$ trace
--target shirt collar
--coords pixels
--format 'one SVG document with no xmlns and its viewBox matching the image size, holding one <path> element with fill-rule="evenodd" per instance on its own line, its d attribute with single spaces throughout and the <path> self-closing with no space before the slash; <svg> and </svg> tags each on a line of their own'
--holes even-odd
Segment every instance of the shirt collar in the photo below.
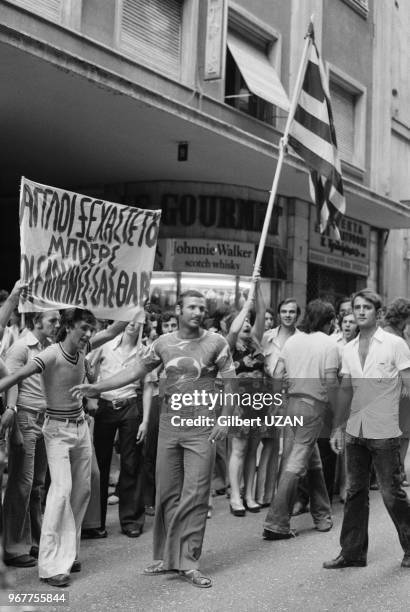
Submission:
<svg viewBox="0 0 410 612">
<path fill-rule="evenodd" d="M 113 350 L 117 350 L 120 346 L 123 336 L 123 334 L 119 334 L 113 341 Z M 129 354 L 129 358 L 130 357 L 135 353 L 138 351 L 138 345 L 136 344 L 132 349 Z"/>
<path fill-rule="evenodd" d="M 118 336 L 113 339 L 113 350 L 117 349 L 119 346 L 122 340 L 123 336 L 123 334 L 119 334 Z"/>
<path fill-rule="evenodd" d="M 268 342 L 272 342 L 273 341 L 277 338 L 280 326 L 277 327 L 272 329 L 265 332 L 266 334 L 266 339 Z"/>
<path fill-rule="evenodd" d="M 386 332 L 380 327 L 378 327 L 373 337 L 375 339 L 379 341 L 379 342 L 383 342 L 384 337 L 387 332 Z"/>
<path fill-rule="evenodd" d="M 31 332 L 33 331 L 28 331 L 25 336 L 27 346 L 31 347 L 40 346 L 40 342 L 36 336 Z"/>
<path fill-rule="evenodd" d="M 273 342 L 278 336 L 281 327 L 280 325 L 264 333 L 267 335 L 266 338 L 267 342 Z M 296 334 L 301 333 L 296 327 L 292 335 Z"/>
<path fill-rule="evenodd" d="M 376 331 L 372 337 L 371 341 L 376 340 L 379 342 L 383 342 L 384 336 L 386 332 L 380 327 L 377 327 Z M 360 334 L 360 332 L 356 337 L 351 343 L 352 345 L 357 346 L 359 342 Z"/>
</svg>

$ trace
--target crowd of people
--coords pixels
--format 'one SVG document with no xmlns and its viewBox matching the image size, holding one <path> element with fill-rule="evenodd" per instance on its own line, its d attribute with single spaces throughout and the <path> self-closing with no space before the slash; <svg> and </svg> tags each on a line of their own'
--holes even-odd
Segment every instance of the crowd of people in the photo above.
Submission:
<svg viewBox="0 0 410 612">
<path fill-rule="evenodd" d="M 196 290 L 185 291 L 175 309 L 165 312 L 147 303 L 144 323 L 98 321 L 90 311 L 75 308 L 18 315 L 17 306 L 24 287 L 19 281 L 10 294 L 0 291 L 0 391 L 4 395 L 1 421 L 2 469 L 7 468 L 2 520 L 4 564 L 17 568 L 38 566 L 40 579 L 53 586 L 68 586 L 71 572 L 81 572 L 80 539 L 107 538 L 106 519 L 113 454 L 120 454 L 117 489 L 119 525 L 124 536 L 135 539 L 142 534 L 146 515 L 154 515 L 153 563 L 142 572 L 148 577 L 174 571 L 195 587 L 209 588 L 213 581 L 199 570 L 199 563 L 207 520 L 211 518 L 214 495 L 227 496 L 227 511 L 238 518 L 267 509 L 262 536 L 271 541 L 296 537 L 291 525 L 292 516 L 309 511 L 317 532 L 332 530 L 332 506 L 337 496 L 344 505 L 340 555 L 322 565 L 327 569 L 366 566 L 369 487 L 379 488 L 404 550 L 403 567 L 410 567 L 410 502 L 403 487 L 408 486 L 404 465 L 410 437 L 410 351 L 409 347 L 410 299 L 398 298 L 383 310 L 380 296 L 367 288 L 341 300 L 336 307 L 320 298 L 308 303 L 302 321 L 300 307 L 293 297 L 286 298 L 274 309 L 266 308 L 256 277 L 248 298 L 238 313 L 228 306 L 209 314 L 204 296 Z M 208 402 L 192 402 L 189 397 L 207 397 L 222 389 L 237 400 L 219 403 L 211 420 Z M 242 395 L 259 396 L 269 390 L 280 395 L 279 405 L 241 404 Z M 271 426 L 268 416 L 304 417 L 284 427 Z M 178 410 L 181 425 L 175 426 L 173 396 L 183 398 Z M 240 420 L 228 426 L 217 416 L 240 416 Z"/>
</svg>

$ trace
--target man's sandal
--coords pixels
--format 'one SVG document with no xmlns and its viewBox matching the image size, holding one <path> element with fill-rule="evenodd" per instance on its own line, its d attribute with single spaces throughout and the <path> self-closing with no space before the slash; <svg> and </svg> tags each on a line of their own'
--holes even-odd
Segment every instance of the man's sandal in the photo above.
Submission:
<svg viewBox="0 0 410 612">
<path fill-rule="evenodd" d="M 196 569 L 186 570 L 179 572 L 180 577 L 196 587 L 203 588 L 208 588 L 212 586 L 212 582 L 211 578 L 204 576 L 200 571 Z"/>
<path fill-rule="evenodd" d="M 168 570 L 164 568 L 163 561 L 160 561 L 148 566 L 144 569 L 142 573 L 146 575 L 152 576 L 165 574 L 170 572 L 172 570 Z"/>
</svg>

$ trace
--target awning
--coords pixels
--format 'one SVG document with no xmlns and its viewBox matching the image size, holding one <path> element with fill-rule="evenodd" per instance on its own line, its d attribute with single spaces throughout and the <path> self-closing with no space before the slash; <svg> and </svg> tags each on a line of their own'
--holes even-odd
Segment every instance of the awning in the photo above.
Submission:
<svg viewBox="0 0 410 612">
<path fill-rule="evenodd" d="M 287 111 L 289 110 L 289 100 L 286 93 L 274 68 L 263 51 L 245 40 L 231 33 L 228 33 L 227 44 L 236 64 L 244 79 L 249 90 L 255 95 Z"/>
</svg>

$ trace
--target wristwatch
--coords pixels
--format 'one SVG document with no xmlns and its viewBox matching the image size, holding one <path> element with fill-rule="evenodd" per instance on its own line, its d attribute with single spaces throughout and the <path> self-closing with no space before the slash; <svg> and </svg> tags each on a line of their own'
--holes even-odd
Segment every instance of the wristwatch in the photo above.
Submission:
<svg viewBox="0 0 410 612">
<path fill-rule="evenodd" d="M 17 415 L 17 408 L 16 406 L 8 405 L 7 404 L 6 409 L 10 409 L 14 411 Z"/>
</svg>

